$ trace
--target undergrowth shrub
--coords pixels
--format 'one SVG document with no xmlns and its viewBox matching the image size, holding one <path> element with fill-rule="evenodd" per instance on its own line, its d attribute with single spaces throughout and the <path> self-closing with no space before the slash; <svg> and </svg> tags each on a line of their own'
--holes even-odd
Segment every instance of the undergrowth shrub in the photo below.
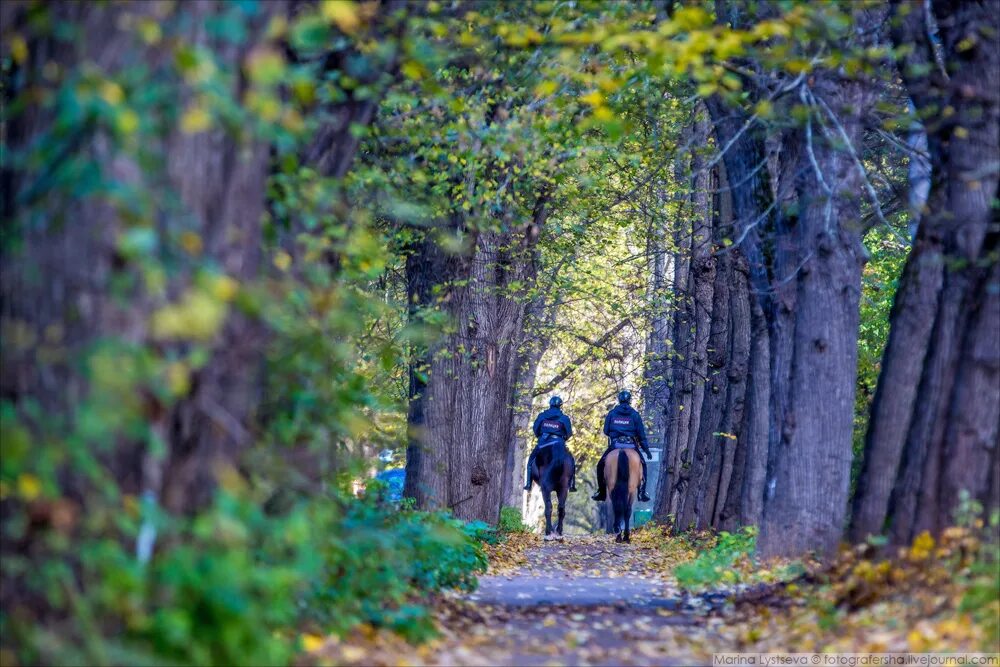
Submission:
<svg viewBox="0 0 1000 667">
<path fill-rule="evenodd" d="M 526 533 L 531 532 L 531 528 L 523 522 L 522 513 L 518 508 L 509 506 L 501 507 L 497 529 L 501 533 Z"/>
<path fill-rule="evenodd" d="M 961 583 L 965 590 L 959 604 L 960 611 L 968 612 L 983 629 L 989 643 L 983 650 L 994 650 L 1000 640 L 1000 510 L 993 510 L 990 514 L 988 520 L 984 522 L 982 505 L 968 498 L 968 493 L 963 491 L 962 503 L 955 522 L 976 534 L 981 532 L 982 540 L 971 562 L 960 577 Z"/>
<path fill-rule="evenodd" d="M 170 516 L 124 499 L 120 511 L 105 509 L 74 526 L 72 535 L 52 529 L 30 557 L 7 551 L 4 560 L 4 579 L 20 588 L 19 602 L 0 611 L 1 664 L 233 664 L 288 664 L 299 650 L 298 637 L 306 624 L 320 633 L 345 634 L 361 623 L 390 628 L 412 641 L 427 639 L 434 629 L 422 600 L 429 593 L 451 588 L 472 590 L 487 561 L 481 544 L 489 528 L 483 524 L 466 524 L 445 514 L 393 509 L 375 499 L 357 499 L 338 492 L 304 498 L 277 516 L 267 514 L 260 497 L 233 471 L 209 508 L 192 518 Z M 156 528 L 156 545 L 148 562 L 137 558 L 134 547 L 143 521 Z M 21 500 L 8 496 L 3 507 L 10 513 Z M 4 530 L 9 547 L 14 533 L 8 524 Z"/>
<path fill-rule="evenodd" d="M 487 562 L 480 543 L 486 524 L 461 522 L 446 515 L 404 509 L 391 513 L 370 503 L 358 502 L 345 506 L 343 514 L 333 519 L 332 530 L 319 537 L 322 573 L 313 584 L 306 603 L 308 617 L 324 629 L 343 635 L 360 622 L 390 628 L 410 640 L 421 641 L 433 635 L 433 624 L 427 610 L 420 602 L 421 596 L 446 589 L 473 590 L 476 585 L 476 573 L 485 571 Z"/>
<path fill-rule="evenodd" d="M 734 568 L 739 560 L 747 558 L 754 551 L 757 529 L 753 526 L 747 526 L 734 533 L 723 531 L 717 535 L 714 545 L 702 551 L 698 557 L 691 561 L 679 565 L 673 570 L 679 585 L 685 589 L 695 591 L 710 588 L 721 583 L 735 583 L 740 578 Z"/>
</svg>

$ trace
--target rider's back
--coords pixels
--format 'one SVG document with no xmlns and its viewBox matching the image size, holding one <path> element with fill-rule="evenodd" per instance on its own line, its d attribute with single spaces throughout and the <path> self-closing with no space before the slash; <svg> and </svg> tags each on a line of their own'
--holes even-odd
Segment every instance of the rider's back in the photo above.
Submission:
<svg viewBox="0 0 1000 667">
<path fill-rule="evenodd" d="M 533 429 L 535 436 L 541 440 L 546 440 L 557 438 L 564 440 L 568 439 L 572 434 L 572 427 L 569 418 L 558 408 L 549 408 L 538 415 L 534 423 Z"/>
<path fill-rule="evenodd" d="M 606 417 L 604 431 L 613 441 L 617 438 L 626 437 L 634 438 L 638 441 L 642 437 L 641 415 L 629 405 L 621 402 L 611 410 Z"/>
</svg>

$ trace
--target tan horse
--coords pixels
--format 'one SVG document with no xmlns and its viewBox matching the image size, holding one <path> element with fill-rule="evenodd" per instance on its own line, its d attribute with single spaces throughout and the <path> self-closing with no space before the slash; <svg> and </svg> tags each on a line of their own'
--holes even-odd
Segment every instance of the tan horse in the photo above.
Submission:
<svg viewBox="0 0 1000 667">
<path fill-rule="evenodd" d="M 614 517 L 613 527 L 616 533 L 616 542 L 630 542 L 630 524 L 632 509 L 637 497 L 637 492 L 642 476 L 642 467 L 639 453 L 634 447 L 609 453 L 605 460 L 604 471 L 607 493 L 608 515 Z"/>
</svg>

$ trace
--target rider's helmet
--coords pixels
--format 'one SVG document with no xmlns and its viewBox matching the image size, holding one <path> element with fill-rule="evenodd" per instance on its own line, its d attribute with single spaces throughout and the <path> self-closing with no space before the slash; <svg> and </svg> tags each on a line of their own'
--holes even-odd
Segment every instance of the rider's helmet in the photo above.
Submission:
<svg viewBox="0 0 1000 667">
<path fill-rule="evenodd" d="M 563 400 L 557 395 L 550 397 L 549 404 L 551 408 L 558 408 L 562 406 Z"/>
<path fill-rule="evenodd" d="M 618 393 L 618 400 L 620 403 L 629 404 L 632 397 L 631 393 L 627 390 L 624 390 Z"/>
</svg>

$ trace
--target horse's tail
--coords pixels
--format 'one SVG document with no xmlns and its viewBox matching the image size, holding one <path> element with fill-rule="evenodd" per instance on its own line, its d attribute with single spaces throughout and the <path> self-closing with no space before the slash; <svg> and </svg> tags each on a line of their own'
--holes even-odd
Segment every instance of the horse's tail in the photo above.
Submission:
<svg viewBox="0 0 1000 667">
<path fill-rule="evenodd" d="M 629 477 L 630 468 L 627 450 L 621 449 L 617 453 L 616 477 L 610 492 L 610 496 L 615 517 L 615 531 L 619 530 L 628 510 L 630 490 Z"/>
</svg>

